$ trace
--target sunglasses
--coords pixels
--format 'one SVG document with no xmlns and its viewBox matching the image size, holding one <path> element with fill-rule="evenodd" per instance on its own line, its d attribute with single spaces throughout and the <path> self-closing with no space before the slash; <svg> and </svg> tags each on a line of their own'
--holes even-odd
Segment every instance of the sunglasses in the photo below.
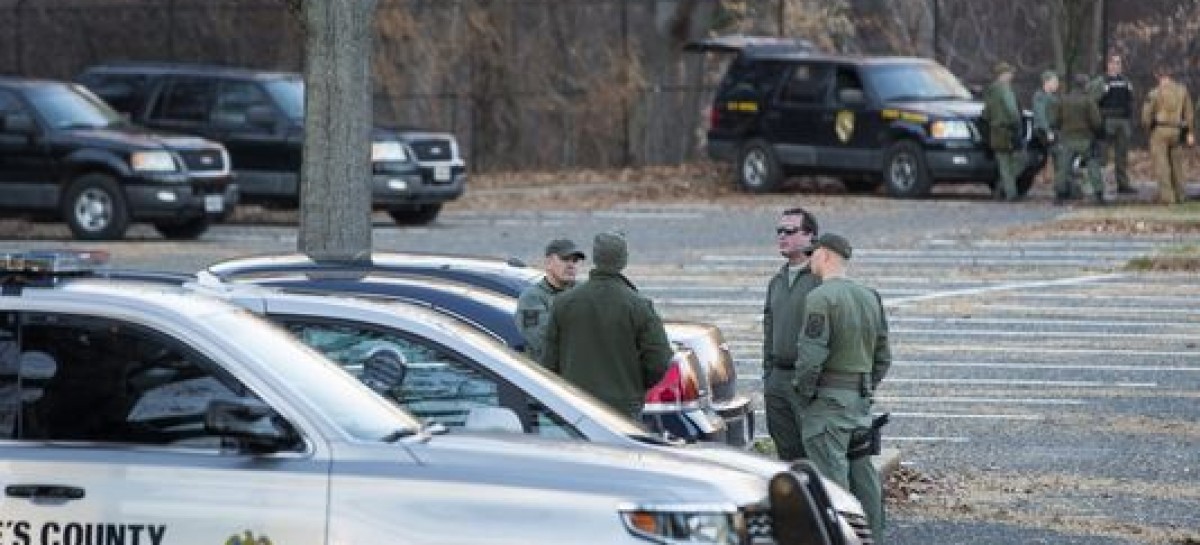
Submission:
<svg viewBox="0 0 1200 545">
<path fill-rule="evenodd" d="M 802 229 L 798 227 L 777 227 L 775 231 L 778 236 L 790 236 L 802 232 Z"/>
</svg>

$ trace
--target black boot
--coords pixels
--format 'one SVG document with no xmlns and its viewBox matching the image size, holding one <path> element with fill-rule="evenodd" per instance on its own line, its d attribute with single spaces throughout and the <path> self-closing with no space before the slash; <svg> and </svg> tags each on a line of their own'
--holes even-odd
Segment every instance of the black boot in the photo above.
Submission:
<svg viewBox="0 0 1200 545">
<path fill-rule="evenodd" d="M 1128 185 L 1122 185 L 1117 187 L 1117 192 L 1120 194 L 1137 194 L 1138 190 Z"/>
</svg>

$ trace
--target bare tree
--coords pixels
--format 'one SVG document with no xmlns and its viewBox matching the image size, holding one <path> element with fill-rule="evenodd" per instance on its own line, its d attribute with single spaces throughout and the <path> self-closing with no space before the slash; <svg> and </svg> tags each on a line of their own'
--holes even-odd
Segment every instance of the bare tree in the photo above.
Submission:
<svg viewBox="0 0 1200 545">
<path fill-rule="evenodd" d="M 371 249 L 371 222 L 370 165 L 372 118 L 371 58 L 376 0 L 290 0 L 293 6 L 299 1 L 305 35 L 305 126 L 301 178 L 298 250 L 317 257 L 347 259 L 367 255 Z"/>
</svg>

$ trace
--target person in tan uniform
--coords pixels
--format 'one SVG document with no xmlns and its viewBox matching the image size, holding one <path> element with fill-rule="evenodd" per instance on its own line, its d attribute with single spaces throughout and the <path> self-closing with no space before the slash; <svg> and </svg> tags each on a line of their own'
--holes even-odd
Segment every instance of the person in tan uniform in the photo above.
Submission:
<svg viewBox="0 0 1200 545">
<path fill-rule="evenodd" d="M 1192 102 L 1188 91 L 1182 84 L 1175 82 L 1167 69 L 1161 65 L 1154 71 L 1159 83 L 1147 96 L 1142 112 L 1142 123 L 1149 131 L 1150 153 L 1159 187 L 1159 201 L 1165 204 L 1177 204 L 1186 200 L 1185 179 L 1180 156 L 1182 142 L 1189 146 L 1194 145 L 1194 115 Z"/>
</svg>

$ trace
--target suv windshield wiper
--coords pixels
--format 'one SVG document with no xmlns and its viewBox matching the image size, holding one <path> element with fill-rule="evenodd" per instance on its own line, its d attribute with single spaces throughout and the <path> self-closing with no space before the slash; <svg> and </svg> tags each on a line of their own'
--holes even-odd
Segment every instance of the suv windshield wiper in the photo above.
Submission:
<svg viewBox="0 0 1200 545">
<path fill-rule="evenodd" d="M 102 125 L 93 123 L 73 122 L 56 125 L 56 128 L 60 130 L 77 130 L 100 129 L 107 128 L 108 124 Z"/>
<path fill-rule="evenodd" d="M 390 443 L 394 443 L 404 438 L 413 436 L 417 434 L 418 430 L 407 428 L 401 428 L 393 431 L 381 438 L 381 442 Z"/>
</svg>

